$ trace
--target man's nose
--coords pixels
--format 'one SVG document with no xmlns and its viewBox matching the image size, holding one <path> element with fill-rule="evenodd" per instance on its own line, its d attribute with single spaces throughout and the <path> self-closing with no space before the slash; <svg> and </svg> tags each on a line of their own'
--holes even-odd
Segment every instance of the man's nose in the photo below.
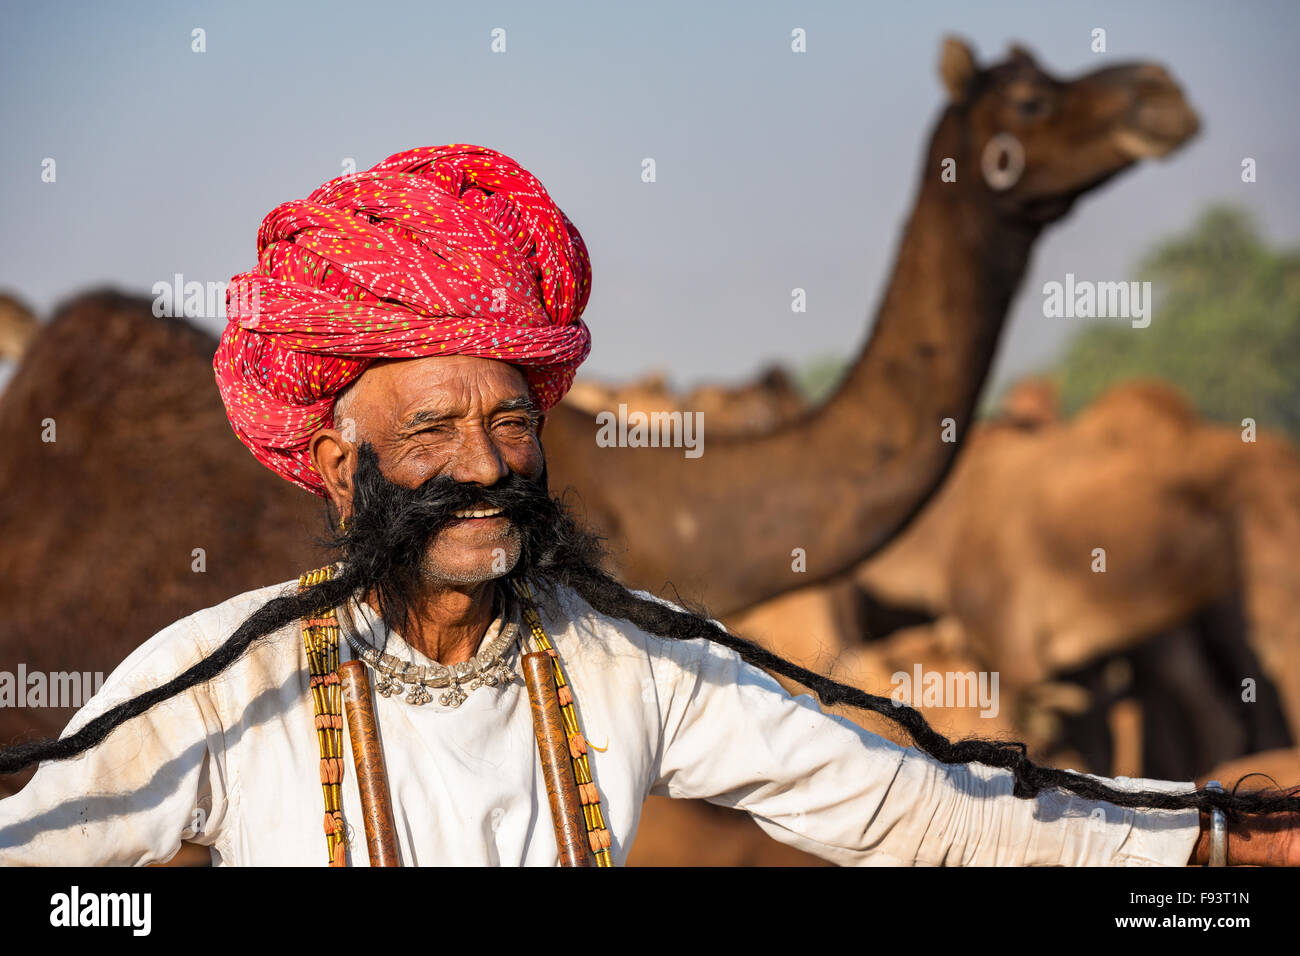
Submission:
<svg viewBox="0 0 1300 956">
<path fill-rule="evenodd" d="M 489 487 L 509 475 L 509 468 L 499 450 L 488 433 L 480 425 L 465 430 L 454 460 L 451 475 L 458 482 L 465 484 L 474 483 Z"/>
</svg>

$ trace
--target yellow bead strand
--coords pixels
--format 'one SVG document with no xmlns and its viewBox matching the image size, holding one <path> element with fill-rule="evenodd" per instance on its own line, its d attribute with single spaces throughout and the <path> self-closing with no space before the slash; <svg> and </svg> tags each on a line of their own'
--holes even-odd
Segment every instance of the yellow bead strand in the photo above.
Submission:
<svg viewBox="0 0 1300 956">
<path fill-rule="evenodd" d="M 523 614 L 538 650 L 546 651 L 552 659 L 561 712 L 570 746 L 570 751 L 591 847 L 598 866 L 612 867 L 611 837 L 602 812 L 601 798 L 591 773 L 585 739 L 580 731 L 573 703 L 573 694 L 559 660 L 558 652 L 550 642 L 536 608 L 531 590 L 525 582 L 515 580 L 515 589 L 524 602 Z"/>
<path fill-rule="evenodd" d="M 334 609 L 318 610 L 303 621 L 302 634 L 308 660 L 320 759 L 320 775 L 325 807 L 324 824 L 329 866 L 339 867 L 346 866 L 345 826 L 342 815 L 342 787 L 343 767 L 341 686 L 338 679 L 340 631 Z M 300 575 L 299 591 L 333 578 L 334 567 L 329 566 Z"/>
</svg>

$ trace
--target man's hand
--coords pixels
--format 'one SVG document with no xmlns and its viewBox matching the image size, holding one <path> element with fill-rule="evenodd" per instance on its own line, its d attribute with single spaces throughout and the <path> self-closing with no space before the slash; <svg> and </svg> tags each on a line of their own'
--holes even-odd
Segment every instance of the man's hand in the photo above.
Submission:
<svg viewBox="0 0 1300 956">
<path fill-rule="evenodd" d="M 1300 813 L 1281 813 L 1244 817 L 1238 825 L 1229 821 L 1227 827 L 1227 865 L 1300 866 L 1300 841 L 1295 837 L 1300 828 Z M 1210 831 L 1210 815 L 1203 810 L 1200 814 L 1200 834 L 1188 861 L 1189 865 L 1203 865 L 1209 862 L 1211 836 Z"/>
</svg>

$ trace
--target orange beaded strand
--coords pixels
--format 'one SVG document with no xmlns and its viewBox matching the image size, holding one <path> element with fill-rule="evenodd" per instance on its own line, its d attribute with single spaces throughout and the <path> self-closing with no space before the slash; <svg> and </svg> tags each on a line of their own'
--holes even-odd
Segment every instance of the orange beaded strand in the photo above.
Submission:
<svg viewBox="0 0 1300 956">
<path fill-rule="evenodd" d="M 587 755 L 587 743 L 578 726 L 572 690 L 566 679 L 556 650 L 550 642 L 535 606 L 531 590 L 525 582 L 515 580 L 515 589 L 524 602 L 523 616 L 538 649 L 546 651 L 552 659 L 561 714 L 566 728 L 577 786 L 587 828 L 590 845 L 598 866 L 612 867 L 611 837 L 602 812 L 600 795 L 591 773 Z"/>
<path fill-rule="evenodd" d="M 344 770 L 342 735 L 343 725 L 341 687 L 338 676 L 339 656 L 339 626 L 334 610 L 330 609 L 304 619 L 302 631 L 310 672 L 310 685 L 315 713 L 315 725 L 320 755 L 320 775 L 325 807 L 323 827 L 326 838 L 329 867 L 346 867 L 346 844 L 345 825 L 342 814 L 342 781 Z M 326 567 L 300 575 L 299 586 L 300 591 L 333 577 L 334 567 Z"/>
</svg>

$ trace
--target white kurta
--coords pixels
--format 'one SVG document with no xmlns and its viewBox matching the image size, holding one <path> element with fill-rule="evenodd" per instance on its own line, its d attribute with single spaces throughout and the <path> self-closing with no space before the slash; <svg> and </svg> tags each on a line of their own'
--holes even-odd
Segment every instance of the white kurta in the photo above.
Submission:
<svg viewBox="0 0 1300 956">
<path fill-rule="evenodd" d="M 615 864 L 626 862 L 647 795 L 695 798 L 748 811 L 773 838 L 843 865 L 1184 865 L 1198 835 L 1197 811 L 1134 811 L 1054 793 L 1029 801 L 1012 798 L 1010 773 L 982 766 L 944 766 L 914 749 L 897 746 L 843 718 L 825 715 L 809 695 L 793 697 L 766 673 L 705 640 L 668 640 L 597 613 L 570 590 L 556 607 L 541 607 L 544 623 L 567 671 L 610 833 Z M 170 859 L 184 838 L 209 846 L 216 865 L 325 865 L 324 812 L 305 650 L 296 623 L 268 638 L 216 679 L 137 716 L 78 759 L 45 763 L 23 791 L 0 802 L 0 864 L 143 864 Z M 422 704 L 374 695 L 404 865 L 556 865 L 557 852 L 525 687 L 519 681 L 473 690 L 460 708 Z M 222 643 L 251 612 L 275 595 L 296 590 L 296 580 L 249 592 L 175 622 L 133 652 L 69 724 L 68 733 L 114 704 L 176 676 Z M 351 827 L 349 865 L 369 865 L 349 741 L 345 730 L 344 814 Z M 430 663 L 393 633 L 385 650 L 403 660 Z M 1120 787 L 1181 790 L 1193 784 L 1119 778 Z M 351 603 L 362 631 L 384 627 L 368 605 Z M 518 643 L 507 660 L 518 671 Z"/>
</svg>

